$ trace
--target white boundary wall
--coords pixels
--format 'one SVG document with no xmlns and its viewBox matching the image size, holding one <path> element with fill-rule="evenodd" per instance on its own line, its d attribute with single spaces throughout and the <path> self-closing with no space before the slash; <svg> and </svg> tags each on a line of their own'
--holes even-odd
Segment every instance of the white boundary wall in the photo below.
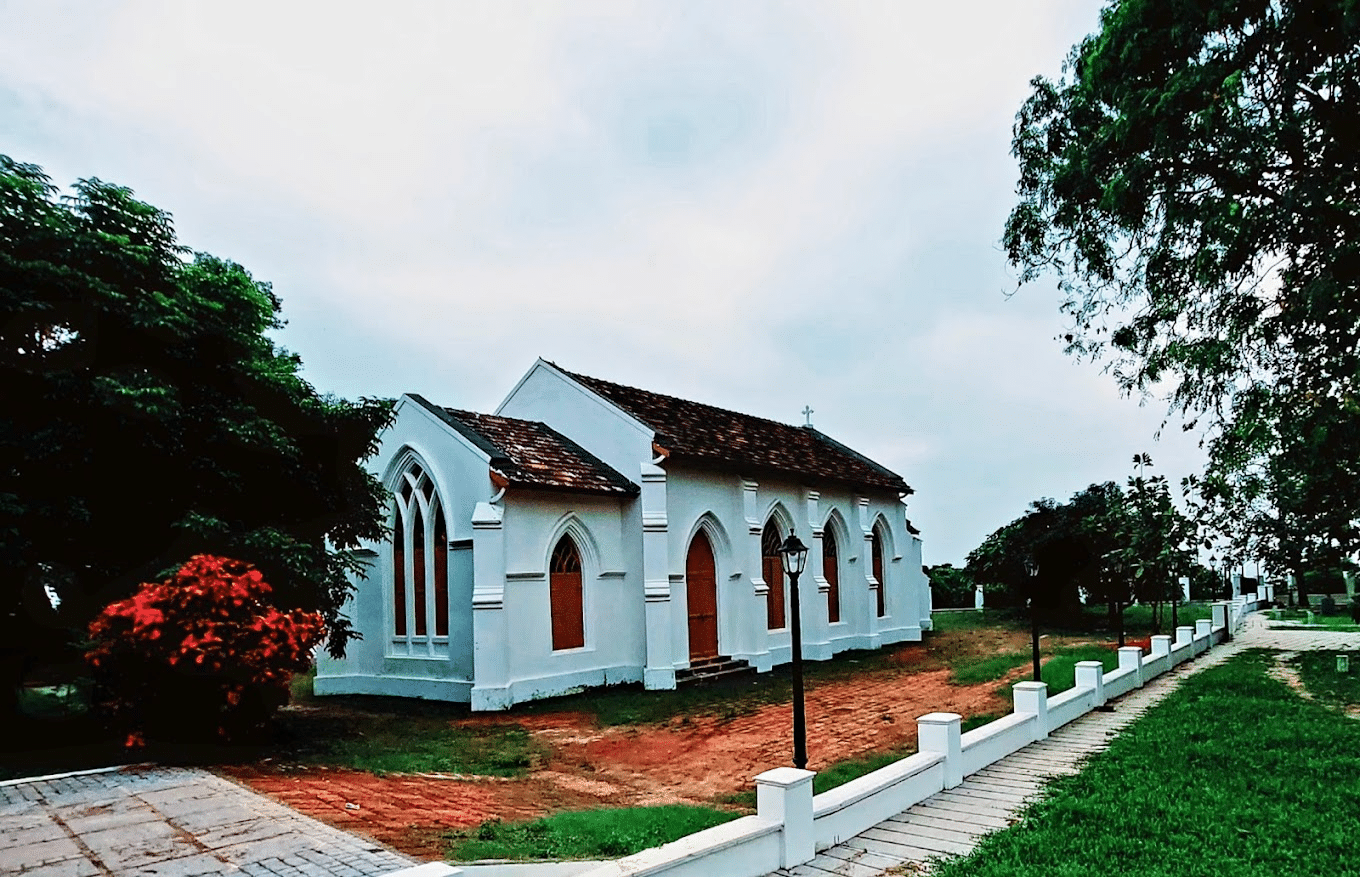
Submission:
<svg viewBox="0 0 1360 877">
<path fill-rule="evenodd" d="M 1249 595 L 1213 605 L 1213 620 L 1178 628 L 1174 643 L 1171 636 L 1153 636 L 1151 656 L 1133 647 L 1119 649 L 1119 669 L 1106 675 L 1100 662 L 1079 662 L 1075 672 L 1075 687 L 1049 700 L 1045 683 L 1021 682 L 1014 686 L 1014 713 L 963 734 L 959 714 L 934 713 L 918 718 L 919 752 L 820 795 L 812 795 L 812 772 L 780 767 L 757 776 L 757 813 L 702 831 L 662 846 L 610 862 L 585 873 L 582 877 L 641 877 L 660 874 L 669 877 L 753 877 L 808 862 L 819 851 L 840 843 L 944 789 L 956 787 L 967 776 L 1036 741 L 1106 702 L 1141 686 L 1180 663 L 1230 638 L 1245 616 L 1265 605 Z"/>
</svg>

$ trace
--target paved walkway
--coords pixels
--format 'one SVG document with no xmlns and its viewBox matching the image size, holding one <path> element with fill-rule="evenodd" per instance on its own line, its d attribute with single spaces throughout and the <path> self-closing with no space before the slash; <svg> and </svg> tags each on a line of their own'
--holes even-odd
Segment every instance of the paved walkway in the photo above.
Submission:
<svg viewBox="0 0 1360 877">
<path fill-rule="evenodd" d="M 1234 640 L 1176 668 L 1113 702 L 1111 712 L 1094 711 L 1052 733 L 1047 740 L 1036 742 L 967 777 L 961 785 L 939 793 L 835 847 L 828 849 L 806 864 L 774 872 L 768 877 L 877 877 L 892 869 L 905 874 L 929 870 L 929 860 L 970 853 L 983 836 L 1011 825 L 1054 776 L 1076 773 L 1088 757 L 1107 748 L 1112 737 L 1173 691 L 1189 676 L 1222 662 L 1244 648 L 1262 647 L 1294 651 L 1360 649 L 1360 634 L 1310 630 L 1270 630 L 1264 614 L 1252 614 Z"/>
<path fill-rule="evenodd" d="M 372 877 L 412 866 L 412 860 L 367 840 L 326 825 L 223 778 L 202 770 L 160 767 L 114 771 L 0 785 L 0 874 L 28 877 L 189 877 L 230 873 L 250 877 Z"/>
</svg>

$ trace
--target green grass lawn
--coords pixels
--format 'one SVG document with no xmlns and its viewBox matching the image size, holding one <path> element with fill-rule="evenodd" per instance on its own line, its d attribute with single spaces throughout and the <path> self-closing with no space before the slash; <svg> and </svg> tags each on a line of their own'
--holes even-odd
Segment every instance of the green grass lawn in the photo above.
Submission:
<svg viewBox="0 0 1360 877">
<path fill-rule="evenodd" d="M 651 807 L 616 808 L 566 812 L 527 822 L 506 823 L 494 820 L 470 830 L 449 833 L 447 858 L 454 861 L 474 861 L 482 859 L 591 859 L 620 857 L 669 842 L 709 827 L 737 818 L 740 814 L 703 807 L 668 805 Z"/>
<path fill-rule="evenodd" d="M 951 683 L 958 685 L 973 685 L 997 680 L 1003 678 L 1015 668 L 1028 664 L 1031 660 L 1031 653 L 1023 652 L 1007 652 L 966 660 L 958 660 L 952 663 Z"/>
<path fill-rule="evenodd" d="M 393 716 L 380 725 L 376 723 L 360 738 L 329 738 L 319 750 L 308 753 L 305 760 L 312 763 L 348 767 L 377 774 L 394 773 L 445 773 L 487 776 L 515 776 L 525 773 L 535 762 L 539 750 L 527 730 L 513 724 L 453 728 L 445 723 L 433 723 L 421 717 L 410 718 Z"/>
<path fill-rule="evenodd" d="M 982 610 L 937 612 L 931 614 L 932 630 L 936 632 L 945 632 L 1000 627 L 1011 629 L 1028 628 L 1028 617 L 1008 609 L 987 608 Z"/>
<path fill-rule="evenodd" d="M 1099 645 L 1089 645 L 1064 648 L 1041 664 L 1041 681 L 1047 684 L 1049 697 L 1075 687 L 1075 664 L 1084 661 L 1100 661 L 1106 674 L 1118 668 L 1118 652 L 1108 647 Z"/>
<path fill-rule="evenodd" d="M 1342 707 L 1360 705 L 1360 653 L 1328 651 L 1302 652 L 1292 660 L 1293 665 L 1297 668 L 1307 690 L 1326 704 Z M 1337 656 L 1345 653 L 1349 658 L 1349 671 L 1344 673 L 1337 672 Z"/>
<path fill-rule="evenodd" d="M 986 628 L 1029 629 L 1029 615 L 1023 610 L 993 608 L 980 611 L 938 612 L 932 614 L 932 626 L 935 631 L 971 630 Z M 1109 621 L 1107 607 L 1094 605 L 1059 613 L 1040 613 L 1040 632 L 1066 635 L 1097 635 L 1114 637 L 1116 631 Z M 1136 605 L 1124 610 L 1124 625 L 1127 636 L 1140 637 L 1153 633 L 1153 608 L 1148 605 Z M 1195 620 L 1212 618 L 1211 602 L 1193 602 L 1178 605 L 1176 615 L 1177 626 L 1193 626 Z M 1171 623 L 1171 608 L 1164 605 L 1161 633 L 1175 635 Z"/>
<path fill-rule="evenodd" d="M 972 856 L 943 865 L 939 877 L 1055 877 L 1117 874 L 1144 877 L 1288 877 L 1295 875 L 1360 875 L 1356 846 L 1360 831 L 1355 802 L 1360 799 L 1360 722 L 1302 698 L 1265 674 L 1270 659 L 1267 653 L 1251 652 L 1190 677 L 1179 690 L 1120 735 L 1077 776 L 1056 780 L 1047 798 L 1034 805 L 1017 826 L 984 839 Z"/>
<path fill-rule="evenodd" d="M 1324 615 L 1319 612 L 1313 611 L 1311 621 L 1304 610 L 1272 610 L 1267 614 L 1271 621 L 1285 621 L 1308 625 L 1330 630 L 1356 631 L 1360 628 L 1350 617 L 1347 608 L 1342 614 Z M 1272 629 L 1286 629 L 1295 625 L 1284 625 L 1272 626 Z"/>
</svg>

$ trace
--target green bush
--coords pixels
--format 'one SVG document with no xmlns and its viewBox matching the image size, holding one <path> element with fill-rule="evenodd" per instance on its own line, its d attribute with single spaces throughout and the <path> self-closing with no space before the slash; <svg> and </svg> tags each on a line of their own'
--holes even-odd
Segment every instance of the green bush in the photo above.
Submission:
<svg viewBox="0 0 1360 877">
<path fill-rule="evenodd" d="M 1352 598 L 1352 599 L 1349 605 L 1350 615 L 1354 623 L 1360 624 L 1360 598 Z"/>
<path fill-rule="evenodd" d="M 1337 614 L 1337 605 L 1333 597 L 1329 594 L 1323 596 L 1320 601 L 1319 606 L 1321 614 L 1325 616 L 1331 616 Z"/>
</svg>

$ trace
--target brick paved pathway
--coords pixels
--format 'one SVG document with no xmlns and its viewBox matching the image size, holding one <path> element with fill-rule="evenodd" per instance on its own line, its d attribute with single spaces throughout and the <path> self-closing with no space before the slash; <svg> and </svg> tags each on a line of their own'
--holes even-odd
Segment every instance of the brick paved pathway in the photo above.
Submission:
<svg viewBox="0 0 1360 877">
<path fill-rule="evenodd" d="M 928 871 L 930 859 L 970 853 L 981 837 L 1009 826 L 1054 776 L 1076 773 L 1087 758 L 1105 749 L 1116 734 L 1173 691 L 1189 676 L 1225 660 L 1242 649 L 1257 647 L 1295 651 L 1360 649 L 1360 633 L 1301 630 L 1269 630 L 1264 614 L 1252 614 L 1234 640 L 1180 666 L 1111 703 L 1113 712 L 1092 712 L 965 779 L 961 785 L 939 793 L 835 847 L 828 849 L 806 864 L 774 872 L 768 877 L 877 877 L 897 868 L 893 873 Z"/>
<path fill-rule="evenodd" d="M 202 770 L 177 768 L 130 769 L 0 786 L 0 874 L 28 877 L 189 877 L 229 873 L 250 877 L 374 877 L 412 866 L 411 860 L 372 842 L 320 823 L 230 781 Z"/>
</svg>

